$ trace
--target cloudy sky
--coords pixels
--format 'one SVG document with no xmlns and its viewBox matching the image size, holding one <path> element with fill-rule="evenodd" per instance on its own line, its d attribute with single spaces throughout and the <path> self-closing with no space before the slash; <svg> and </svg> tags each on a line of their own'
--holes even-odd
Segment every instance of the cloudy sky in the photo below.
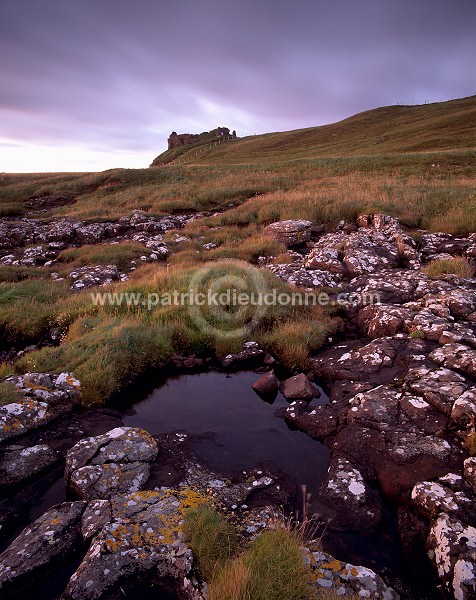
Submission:
<svg viewBox="0 0 476 600">
<path fill-rule="evenodd" d="M 476 0 L 0 0 L 0 172 L 51 171 L 95 171 L 115 167 L 146 167 L 166 146 L 169 132 L 200 132 L 224 125 L 237 130 L 238 135 L 295 129 L 333 122 L 369 108 L 398 103 L 424 103 L 476 94 Z"/>
</svg>

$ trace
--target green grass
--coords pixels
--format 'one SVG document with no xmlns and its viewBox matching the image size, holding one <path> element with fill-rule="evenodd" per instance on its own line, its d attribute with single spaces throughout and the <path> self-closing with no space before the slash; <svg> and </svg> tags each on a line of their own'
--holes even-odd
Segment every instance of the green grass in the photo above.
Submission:
<svg viewBox="0 0 476 600">
<path fill-rule="evenodd" d="M 184 531 L 193 553 L 199 570 L 204 580 L 211 581 L 217 570 L 223 567 L 226 562 L 234 556 L 238 548 L 238 537 L 234 528 L 216 509 L 208 505 L 203 505 L 195 509 L 187 512 L 185 516 Z"/>
<path fill-rule="evenodd" d="M 225 564 L 212 581 L 209 588 L 210 600 L 302 600 L 306 598 L 310 598 L 312 593 L 310 571 L 304 564 L 301 549 L 301 540 L 290 529 L 277 529 L 263 532 L 248 546 L 240 556 Z"/>
<path fill-rule="evenodd" d="M 21 396 L 19 392 L 12 383 L 3 381 L 5 382 L 0 382 L 0 406 L 3 405 L 15 402 L 19 400 Z"/>
<path fill-rule="evenodd" d="M 475 274 L 475 270 L 468 260 L 463 257 L 455 257 L 451 259 L 435 260 L 431 262 L 422 269 L 423 272 L 432 277 L 437 278 L 447 274 L 453 274 L 463 278 L 472 278 Z"/>
<path fill-rule="evenodd" d="M 269 163 L 275 161 L 307 159 L 327 157 L 388 155 L 398 153 L 431 152 L 475 148 L 476 132 L 476 96 L 444 102 L 415 106 L 389 106 L 363 112 L 333 124 L 305 129 L 247 137 L 239 140 L 214 146 L 205 153 L 201 153 L 195 158 L 196 148 L 190 145 L 182 154 L 182 159 L 201 164 Z M 161 162 L 160 155 L 155 161 Z"/>
<path fill-rule="evenodd" d="M 190 223 L 179 232 L 190 240 L 176 245 L 172 231 L 164 236 L 171 250 L 167 267 L 163 262 L 143 265 L 136 259 L 146 251 L 138 243 L 102 244 L 64 250 L 54 268 L 0 267 L 0 334 L 6 342 L 26 345 L 46 338 L 51 327 L 60 327 L 68 333 L 58 348 L 48 348 L 26 355 L 14 366 L 18 370 L 72 370 L 83 382 L 85 403 L 103 402 L 144 370 L 177 352 L 207 356 L 237 351 L 244 340 L 255 339 L 290 367 L 306 368 L 309 354 L 317 350 L 335 330 L 329 312 L 299 307 L 269 307 L 257 322 L 249 306 L 240 316 L 231 305 L 220 318 L 209 311 L 204 313 L 213 330 L 203 330 L 185 307 L 155 306 L 150 312 L 141 306 L 94 306 L 88 292 L 71 294 L 68 281 L 53 282 L 50 278 L 53 269 L 64 275 L 77 266 L 115 263 L 122 271 L 135 259 L 139 266 L 128 281 L 100 291 L 153 293 L 187 289 L 198 268 L 204 267 L 215 280 L 234 272 L 226 258 L 247 262 L 246 285 L 261 257 L 283 259 L 284 246 L 263 235 L 264 226 L 275 220 L 301 218 L 331 226 L 342 219 L 351 220 L 363 212 L 385 212 L 399 218 L 418 237 L 418 229 L 441 230 L 460 235 L 476 231 L 476 169 L 475 126 L 476 96 L 452 102 L 413 107 L 388 107 L 357 115 L 334 125 L 230 141 L 206 149 L 186 164 L 147 169 L 114 169 L 99 173 L 0 174 L 0 214 L 23 214 L 30 196 L 63 195 L 75 197 L 76 203 L 51 210 L 47 216 L 70 216 L 87 221 L 112 220 L 139 210 L 151 215 L 204 211 L 219 212 Z M 266 271 L 259 271 L 266 288 L 290 292 L 289 286 Z M 216 243 L 216 249 L 203 250 L 204 243 Z M 183 159 L 194 148 L 182 147 Z M 222 336 L 212 333 L 216 326 L 222 327 Z M 442 264 L 427 268 L 442 269 Z"/>
<path fill-rule="evenodd" d="M 279 357 L 285 366 L 291 369 L 296 368 L 303 370 L 308 368 L 310 354 L 323 346 L 329 336 L 335 333 L 335 326 L 334 322 L 324 316 L 322 310 L 316 310 L 316 320 L 311 319 L 299 322 L 295 320 L 289 320 L 276 324 L 271 331 L 267 332 L 260 338 L 263 345 L 268 351 Z"/>
<path fill-rule="evenodd" d="M 113 264 L 117 266 L 120 271 L 126 270 L 130 265 L 131 261 L 139 261 L 141 255 L 147 254 L 147 249 L 142 245 L 136 242 L 125 242 L 117 244 L 86 245 L 79 248 L 72 247 L 64 250 L 59 254 L 55 269 L 61 268 L 63 265 L 68 267 L 68 272 L 77 267 Z"/>
</svg>

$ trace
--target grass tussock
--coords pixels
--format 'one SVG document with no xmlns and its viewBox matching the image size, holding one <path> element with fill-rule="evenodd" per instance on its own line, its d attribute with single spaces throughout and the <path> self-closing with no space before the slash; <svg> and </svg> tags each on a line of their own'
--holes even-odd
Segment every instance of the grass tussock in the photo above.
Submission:
<svg viewBox="0 0 476 600">
<path fill-rule="evenodd" d="M 220 570 L 209 586 L 210 600 L 301 600 L 311 597 L 310 572 L 304 564 L 301 549 L 301 541 L 290 529 L 277 529 L 263 532 L 248 546 L 240 556 L 229 562 Z"/>
<path fill-rule="evenodd" d="M 282 323 L 277 324 L 271 331 L 264 333 L 261 337 L 262 344 L 272 353 L 279 356 L 284 365 L 289 368 L 297 368 L 303 370 L 308 367 L 309 355 L 323 346 L 329 336 L 335 332 L 335 326 L 333 321 L 325 314 L 323 309 L 315 312 L 320 314 L 320 319 L 305 320 L 301 321 L 288 320 Z"/>
<path fill-rule="evenodd" d="M 217 571 L 222 568 L 224 564 L 234 556 L 238 548 L 238 538 L 234 527 L 215 509 L 209 505 L 204 505 L 185 513 L 184 533 L 189 542 L 202 577 L 207 581 L 211 581 Z"/>
<path fill-rule="evenodd" d="M 472 278 L 475 274 L 475 270 L 471 263 L 465 257 L 455 257 L 451 259 L 437 260 L 432 261 L 422 269 L 423 272 L 432 277 L 438 278 L 444 275 L 451 274 L 457 275 L 458 277 L 465 278 Z"/>
<path fill-rule="evenodd" d="M 58 372 L 66 368 L 74 372 L 81 382 L 83 389 L 83 402 L 87 405 L 100 404 L 147 369 L 156 366 L 159 361 L 172 354 L 171 339 L 160 325 L 144 324 L 132 319 L 121 319 L 102 315 L 82 318 L 76 321 L 61 346 L 54 348 L 48 347 L 22 357 L 17 364 L 19 371 Z"/>
</svg>

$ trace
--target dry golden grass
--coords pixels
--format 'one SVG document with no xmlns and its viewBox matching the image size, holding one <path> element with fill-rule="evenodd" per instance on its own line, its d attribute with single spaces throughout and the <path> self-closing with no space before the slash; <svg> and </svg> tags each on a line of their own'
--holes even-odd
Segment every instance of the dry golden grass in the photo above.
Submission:
<svg viewBox="0 0 476 600">
<path fill-rule="evenodd" d="M 447 274 L 453 274 L 463 278 L 472 278 L 475 274 L 475 270 L 471 263 L 465 257 L 455 257 L 451 259 L 435 260 L 431 262 L 422 269 L 423 272 L 432 277 L 437 278 Z"/>
</svg>

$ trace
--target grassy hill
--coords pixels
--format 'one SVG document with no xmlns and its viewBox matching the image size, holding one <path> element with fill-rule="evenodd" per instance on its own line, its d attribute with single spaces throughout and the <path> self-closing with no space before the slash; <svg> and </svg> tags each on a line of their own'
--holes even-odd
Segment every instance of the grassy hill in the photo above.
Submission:
<svg viewBox="0 0 476 600">
<path fill-rule="evenodd" d="M 316 222 L 334 223 L 341 219 L 350 219 L 362 212 L 384 211 L 400 218 L 410 226 L 456 233 L 476 231 L 476 96 L 423 106 L 392 106 L 365 112 L 332 125 L 226 141 L 217 144 L 203 139 L 196 145 L 180 147 L 181 156 L 158 168 L 130 169 L 113 169 L 99 173 L 0 174 L 0 216 L 25 214 L 31 210 L 30 198 L 61 195 L 74 199 L 72 204 L 51 208 L 47 216 L 74 216 L 86 220 L 114 219 L 137 209 L 157 215 L 209 210 L 226 210 L 221 223 L 233 226 L 263 225 L 274 220 L 293 218 L 308 218 Z"/>
<path fill-rule="evenodd" d="M 476 95 L 466 98 L 417 106 L 389 106 L 363 112 L 334 124 L 285 132 L 273 133 L 244 138 L 213 145 L 194 145 L 182 147 L 180 154 L 172 154 L 169 150 L 157 157 L 151 166 L 169 162 L 195 164 L 237 164 L 328 157 L 424 152 L 435 152 L 476 148 Z"/>
</svg>

